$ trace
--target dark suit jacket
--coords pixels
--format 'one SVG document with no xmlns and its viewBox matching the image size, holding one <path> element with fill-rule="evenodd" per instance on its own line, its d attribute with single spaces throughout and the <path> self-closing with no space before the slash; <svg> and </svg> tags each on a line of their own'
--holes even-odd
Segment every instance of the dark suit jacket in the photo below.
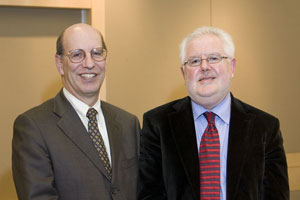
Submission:
<svg viewBox="0 0 300 200">
<path fill-rule="evenodd" d="M 140 128 L 139 123 L 136 117 L 124 111 L 105 102 L 100 102 L 104 115 L 109 138 L 112 160 L 112 181 L 108 180 L 108 175 L 88 134 L 78 115 L 61 91 L 56 97 L 18 116 L 14 124 L 14 132 L 12 144 L 12 157 L 13 175 L 17 193 L 20 200 L 52 200 L 56 199 L 65 200 L 132 200 L 136 199 L 136 188 L 139 134 Z"/>
<path fill-rule="evenodd" d="M 199 165 L 196 137 L 190 98 L 186 98 L 169 103 L 152 110 L 144 114 L 143 128 L 141 134 L 141 149 L 139 165 L 139 200 L 200 200 Z M 286 159 L 278 119 L 268 114 L 242 102 L 232 96 L 231 113 L 228 147 L 227 170 L 227 200 L 285 200 L 289 199 L 289 190 Z"/>
</svg>

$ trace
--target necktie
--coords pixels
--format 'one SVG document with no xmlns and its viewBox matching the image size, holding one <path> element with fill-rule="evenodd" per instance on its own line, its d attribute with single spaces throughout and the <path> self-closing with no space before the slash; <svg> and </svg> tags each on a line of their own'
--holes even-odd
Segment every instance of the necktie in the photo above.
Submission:
<svg viewBox="0 0 300 200">
<path fill-rule="evenodd" d="M 220 147 L 219 136 L 218 131 L 215 125 L 215 114 L 211 112 L 205 112 L 204 115 L 208 122 L 208 124 L 202 136 L 200 144 L 199 160 L 200 170 L 200 200 L 220 200 Z"/>
<path fill-rule="evenodd" d="M 90 137 L 94 144 L 94 145 L 98 152 L 100 157 L 104 164 L 104 166 L 106 170 L 108 173 L 110 180 L 111 178 L 112 170 L 110 165 L 106 149 L 103 139 L 98 128 L 97 120 L 96 116 L 97 112 L 94 108 L 89 108 L 89 109 L 86 115 L 87 116 L 89 120 L 88 125 L 88 132 Z"/>
</svg>

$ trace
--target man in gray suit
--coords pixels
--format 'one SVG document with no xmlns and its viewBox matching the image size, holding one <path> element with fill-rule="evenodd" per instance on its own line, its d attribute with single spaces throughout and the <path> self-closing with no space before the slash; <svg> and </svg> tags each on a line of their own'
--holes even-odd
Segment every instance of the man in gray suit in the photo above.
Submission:
<svg viewBox="0 0 300 200">
<path fill-rule="evenodd" d="M 62 78 L 63 88 L 54 98 L 18 116 L 14 124 L 14 131 L 12 145 L 12 164 L 14 181 L 19 199 L 24 200 L 44 200 L 48 199 L 73 200 L 136 200 L 137 163 L 138 157 L 138 142 L 140 127 L 138 120 L 135 116 L 121 109 L 100 100 L 99 94 L 101 86 L 105 76 L 107 50 L 101 33 L 86 24 L 75 24 L 64 30 L 57 40 L 57 50 L 55 58 L 57 69 Z M 87 116 L 87 112 L 91 110 L 97 115 L 93 119 Z"/>
</svg>

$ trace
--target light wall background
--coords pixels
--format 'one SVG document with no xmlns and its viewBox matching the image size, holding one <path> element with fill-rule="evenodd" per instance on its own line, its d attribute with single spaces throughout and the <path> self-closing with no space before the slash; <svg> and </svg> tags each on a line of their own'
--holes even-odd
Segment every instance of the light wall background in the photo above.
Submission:
<svg viewBox="0 0 300 200">
<path fill-rule="evenodd" d="M 205 25 L 217 26 L 231 33 L 235 42 L 237 63 L 232 89 L 233 95 L 278 117 L 280 121 L 287 153 L 295 153 L 300 152 L 300 136 L 297 126 L 300 122 L 298 115 L 300 111 L 300 80 L 298 79 L 300 72 L 298 57 L 300 50 L 300 14 L 298 10 L 300 4 L 298 0 L 283 1 L 279 0 L 268 0 L 264 1 L 228 0 L 224 1 L 210 0 L 131 0 L 124 1 L 110 0 L 105 2 L 104 32 L 109 52 L 106 81 L 106 100 L 127 110 L 137 115 L 142 123 L 142 116 L 145 111 L 172 100 L 186 96 L 184 82 L 180 72 L 180 64 L 178 56 L 178 46 L 182 39 L 196 28 Z M 13 122 L 17 115 L 55 95 L 61 88 L 60 79 L 55 67 L 54 59 L 56 38 L 63 29 L 71 24 L 80 22 L 81 16 L 81 10 L 61 9 L 0 7 L 0 61 L 2 76 L 0 80 L 1 98 L 0 111 L 1 129 L 0 152 L 0 200 L 17 200 L 13 184 L 11 172 L 11 143 Z M 300 199 L 300 190 L 292 190 L 291 195 L 291 200 Z"/>
</svg>

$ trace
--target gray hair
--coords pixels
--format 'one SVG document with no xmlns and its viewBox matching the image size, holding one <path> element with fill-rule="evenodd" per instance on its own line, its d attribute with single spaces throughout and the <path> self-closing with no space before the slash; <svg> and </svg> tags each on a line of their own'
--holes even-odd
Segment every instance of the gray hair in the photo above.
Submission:
<svg viewBox="0 0 300 200">
<path fill-rule="evenodd" d="M 180 60 L 182 65 L 184 64 L 186 57 L 186 48 L 189 42 L 193 39 L 197 38 L 201 38 L 202 36 L 211 34 L 216 36 L 224 42 L 224 50 L 228 57 L 233 58 L 234 58 L 235 47 L 231 36 L 226 32 L 219 28 L 213 27 L 208 27 L 204 26 L 197 29 L 193 32 L 184 38 L 180 45 Z"/>
</svg>

